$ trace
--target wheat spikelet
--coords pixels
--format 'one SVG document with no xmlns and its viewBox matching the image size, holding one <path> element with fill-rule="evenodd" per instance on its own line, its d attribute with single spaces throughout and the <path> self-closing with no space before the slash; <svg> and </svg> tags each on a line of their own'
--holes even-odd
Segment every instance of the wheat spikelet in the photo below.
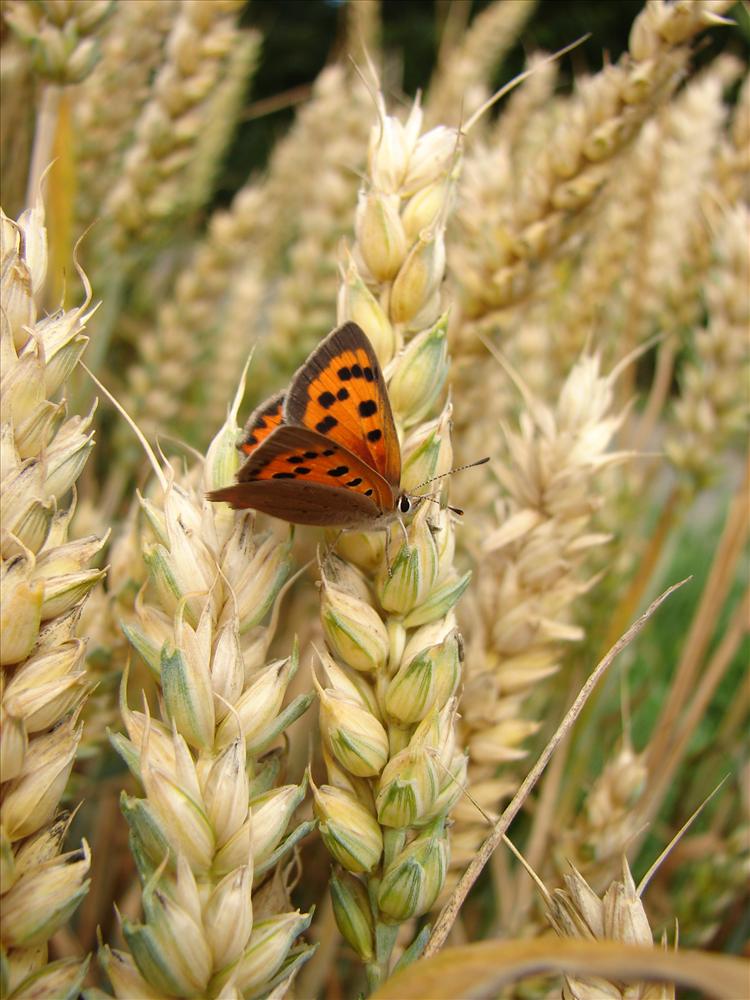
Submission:
<svg viewBox="0 0 750 1000">
<path fill-rule="evenodd" d="M 214 340 L 214 348 L 207 363 L 206 396 L 200 408 L 201 418 L 215 426 L 220 423 L 226 409 L 226 400 L 231 398 L 237 371 L 241 370 L 249 352 L 256 347 L 241 332 L 263 308 L 264 286 L 257 261 L 250 261 L 242 268 L 235 269 L 231 289 L 221 314 L 221 327 Z"/>
<path fill-rule="evenodd" d="M 229 122 L 212 123 L 215 111 L 226 110 L 227 99 L 234 104 L 246 80 L 236 72 L 251 63 L 257 48 L 257 36 L 237 30 L 238 0 L 183 0 L 166 42 L 166 57 L 154 81 L 151 97 L 142 110 L 135 127 L 133 142 L 123 159 L 123 175 L 107 197 L 104 212 L 113 221 L 112 244 L 121 253 L 136 250 L 141 255 L 164 231 L 164 226 L 182 218 L 204 201 L 213 166 L 222 152 Z"/>
<path fill-rule="evenodd" d="M 354 996 L 421 954 L 430 904 L 441 899 L 507 797 L 519 791 L 519 769 L 607 634 L 620 635 L 660 578 L 684 567 L 695 579 L 632 664 L 633 733 L 616 742 L 611 688 L 604 689 L 555 756 L 512 832 L 550 886 L 568 859 L 576 868 L 560 890 L 542 894 L 558 934 L 650 946 L 679 919 L 681 943 L 730 951 L 740 938 L 748 870 L 745 654 L 748 594 L 740 561 L 746 541 L 747 482 L 733 496 L 719 543 L 710 532 L 740 469 L 736 445 L 747 424 L 750 155 L 750 83 L 735 55 L 711 56 L 716 47 L 744 54 L 742 12 L 721 0 L 646 3 L 621 60 L 588 77 L 580 50 L 569 63 L 529 53 L 530 76 L 466 136 L 428 122 L 458 125 L 483 98 L 495 65 L 533 3 L 491 3 L 470 22 L 468 2 L 435 8 L 446 28 L 423 118 L 417 107 L 389 116 L 379 95 L 377 127 L 359 73 L 375 63 L 390 81 L 419 67 L 420 51 L 394 51 L 395 6 L 387 7 L 384 53 L 376 0 L 355 0 L 342 8 L 329 59 L 262 173 L 231 191 L 243 153 L 228 141 L 260 49 L 252 4 L 207 0 L 0 0 L 3 192 L 0 327 L 0 570 L 0 994 L 4 997 L 212 997 Z M 205 488 L 229 483 L 236 468 L 236 399 L 217 438 L 238 373 L 253 350 L 253 396 L 272 391 L 330 326 L 334 300 L 338 319 L 363 326 L 383 363 L 403 454 L 407 489 L 460 461 L 493 454 L 492 475 L 469 472 L 450 487 L 468 516 L 457 538 L 451 514 L 425 499 L 402 533 L 346 535 L 321 546 L 321 594 L 302 586 L 286 604 L 291 538 L 287 528 L 203 502 Z M 457 939 L 543 934 L 525 875 L 500 850 L 455 923 Z M 82 402 L 90 387 L 77 367 L 90 329 L 89 365 L 117 388 L 151 440 L 181 447 L 144 485 L 139 452 L 100 406 L 97 461 L 89 461 L 93 423 Z M 623 853 L 639 871 L 645 834 L 672 826 L 718 771 L 739 769 L 698 832 L 680 841 L 650 881 L 648 918 Z M 569 975 L 564 997 L 663 997 L 670 989 Z M 104 304 L 96 318 L 70 259 L 73 231 L 97 219 L 83 249 Z M 312 798 L 323 844 L 335 863 L 307 864 L 301 885 L 299 846 L 312 825 Z M 313 681 L 295 668 L 294 632 L 304 646 L 324 633 Z M 697 72 L 688 74 L 693 39 L 727 12 L 740 23 L 695 45 Z M 46 180 L 48 252 L 39 207 L 21 214 L 52 159 Z M 248 120 L 309 91 L 297 87 L 249 106 Z M 293 722 L 317 685 L 319 711 Z M 231 148 L 228 171 L 216 189 L 217 156 Z M 86 966 L 100 922 L 100 969 Z M 570 94 L 558 85 L 558 67 L 577 78 Z M 654 708 L 662 712 L 645 745 L 642 734 Z M 312 735 L 313 795 L 305 796 Z M 682 648 L 670 675 L 668 649 Z"/>
<path fill-rule="evenodd" d="M 330 558 L 322 564 L 321 619 L 330 655 L 322 656 L 327 687 L 319 689 L 321 728 L 329 783 L 313 790 L 323 840 L 342 869 L 332 884 L 333 909 L 341 932 L 366 964 L 371 985 L 388 976 L 398 925 L 429 910 L 443 886 L 448 858 L 447 816 L 459 793 L 466 759 L 455 743 L 455 693 L 460 677 L 461 647 L 452 609 L 469 581 L 454 569 L 451 514 L 424 502 L 407 529 L 390 531 L 391 560 L 378 536 L 346 536 L 337 546 L 344 559 Z M 366 330 L 384 367 L 398 429 L 410 428 L 403 447 L 402 487 L 409 489 L 450 466 L 449 407 L 435 420 L 428 421 L 447 373 L 446 318 L 440 316 L 446 217 L 457 173 L 459 149 L 456 131 L 441 126 L 423 134 L 420 105 L 414 104 L 405 124 L 386 114 L 382 97 L 378 94 L 379 122 L 372 128 L 366 186 L 361 190 L 355 229 L 357 240 L 345 265 L 338 319 L 355 319 Z"/>
<path fill-rule="evenodd" d="M 139 339 L 139 359 L 128 372 L 127 405 L 149 434 L 165 424 L 187 430 L 198 420 L 205 426 L 204 403 L 222 412 L 228 395 L 221 390 L 238 369 L 226 367 L 229 360 L 242 361 L 265 333 L 268 322 L 265 292 L 243 316 L 240 309 L 252 299 L 254 283 L 276 273 L 281 253 L 292 238 L 282 222 L 300 218 L 302 237 L 293 251 L 298 268 L 280 283 L 279 300 L 273 308 L 273 332 L 268 349 L 257 349 L 254 364 L 255 382 L 269 379 L 270 358 L 292 369 L 309 345 L 310 330 L 318 330 L 322 315 L 318 312 L 317 326 L 301 325 L 305 336 L 297 341 L 298 325 L 313 293 L 331 305 L 335 299 L 335 288 L 322 293 L 318 288 L 319 254 L 312 245 L 320 239 L 327 247 L 339 237 L 345 225 L 341 212 L 353 196 L 356 175 L 352 168 L 362 159 L 365 142 L 361 88 L 348 86 L 346 69 L 336 65 L 326 68 L 315 83 L 310 101 L 302 108 L 291 131 L 274 150 L 266 179 L 253 178 L 238 192 L 228 210 L 214 213 L 207 231 L 176 278 L 173 295 L 158 309 L 155 332 L 145 331 Z M 191 374 L 197 364 L 208 365 L 217 377 L 206 379 L 208 400 L 190 398 Z M 319 149 L 319 171 L 314 174 L 306 167 L 312 149 Z"/>
<path fill-rule="evenodd" d="M 38 313 L 47 267 L 47 234 L 40 200 L 14 222 L 0 213 L 0 262 L 2 303 L 0 346 L 2 362 L 2 504 L 0 632 L 2 700 L 0 710 L 2 902 L 3 983 L 8 992 L 38 990 L 47 997 L 78 990 L 88 963 L 73 958 L 47 965 L 47 941 L 63 925 L 87 892 L 90 854 L 85 840 L 80 849 L 60 853 L 71 816 L 58 810 L 81 738 L 80 714 L 91 684 L 84 666 L 86 643 L 77 625 L 87 596 L 105 574 L 91 565 L 106 538 L 96 537 L 70 538 L 69 527 L 75 506 L 75 485 L 93 446 L 92 413 L 69 417 L 61 392 L 87 344 L 84 328 L 91 315 L 91 289 L 80 271 L 87 295 L 81 306 L 47 316 Z"/>
<path fill-rule="evenodd" d="M 161 475 L 162 495 L 141 499 L 143 520 L 142 553 L 148 572 L 148 585 L 136 600 L 136 622 L 124 626 L 128 638 L 148 666 L 159 689 L 162 721 L 128 706 L 127 673 L 122 683 L 121 710 L 127 735 L 114 735 L 112 744 L 144 787 L 145 798 L 124 797 L 121 805 L 131 832 L 131 848 L 143 886 L 143 923 L 124 918 L 122 928 L 131 954 L 102 947 L 99 958 L 119 998 L 154 993 L 258 997 L 289 979 L 312 952 L 294 943 L 312 916 L 291 911 L 275 896 L 261 889 L 272 870 L 313 826 L 309 821 L 286 830 L 305 793 L 305 784 L 276 786 L 282 755 L 274 750 L 284 729 L 306 709 L 312 696 L 302 695 L 283 708 L 285 690 L 298 665 L 296 649 L 288 659 L 267 662 L 267 652 L 276 627 L 282 586 L 289 570 L 289 532 L 283 529 L 257 535 L 252 512 L 235 515 L 224 506 L 208 504 L 203 492 L 227 484 L 239 464 L 236 451 L 238 394 L 226 422 L 212 442 L 204 460 L 180 477 L 168 467 Z"/>
<path fill-rule="evenodd" d="M 337 65 L 325 69 L 316 83 L 312 101 L 299 125 L 299 132 L 288 152 L 314 163 L 314 171 L 299 163 L 294 183 L 300 200 L 292 242 L 288 249 L 288 263 L 266 315 L 256 325 L 256 331 L 262 338 L 258 354 L 259 374 L 262 379 L 288 375 L 329 328 L 338 288 L 338 278 L 335 257 L 340 239 L 351 232 L 351 209 L 356 200 L 358 177 L 366 160 L 370 99 L 362 83 L 350 68 Z"/>
<path fill-rule="evenodd" d="M 255 184 L 242 189 L 235 198 L 230 210 L 213 214 L 206 237 L 197 244 L 190 259 L 177 276 L 172 297 L 159 307 L 154 332 L 145 331 L 139 339 L 139 359 L 128 371 L 127 405 L 137 416 L 145 432 L 152 434 L 165 424 L 175 429 L 187 427 L 193 413 L 185 411 L 189 402 L 188 395 L 194 369 L 205 358 L 212 340 L 218 344 L 230 338 L 243 354 L 249 352 L 250 340 L 243 341 L 236 328 L 222 338 L 217 332 L 232 287 L 243 288 L 235 273 L 262 216 L 263 188 Z"/>
<path fill-rule="evenodd" d="M 641 896 L 641 891 L 635 884 L 627 862 L 623 856 L 622 863 L 622 880 L 612 882 L 600 897 L 574 867 L 572 875 L 565 875 L 565 889 L 555 889 L 551 894 L 545 893 L 544 900 L 549 922 L 560 937 L 588 940 L 611 940 L 651 947 L 655 944 L 653 935 Z M 587 979 L 565 976 L 562 994 L 567 1000 L 592 1000 L 605 997 L 614 1000 L 633 998 L 637 1000 L 674 1000 L 675 990 L 672 984 L 637 983 L 626 986 L 604 979 Z M 662 947 L 666 947 L 666 939 L 662 939 Z"/>
<path fill-rule="evenodd" d="M 720 66 L 715 66 L 689 84 L 655 120 L 647 122 L 629 155 L 625 158 L 604 195 L 603 218 L 592 230 L 592 236 L 584 248 L 575 281 L 575 293 L 565 299 L 570 308 L 553 347 L 563 369 L 592 335 L 609 352 L 613 363 L 656 331 L 667 334 L 689 327 L 695 320 L 697 296 L 704 267 L 706 232 L 703 208 L 706 190 L 713 182 L 717 146 L 726 115 L 721 96 L 726 77 Z"/>
<path fill-rule="evenodd" d="M 473 798 L 490 814 L 496 813 L 499 801 L 514 787 L 512 777 L 497 769 L 526 757 L 525 741 L 539 728 L 538 722 L 525 716 L 524 703 L 559 668 L 565 644 L 582 639 L 582 629 L 571 622 L 571 606 L 593 583 L 584 576 L 588 553 L 608 540 L 607 536 L 592 530 L 591 520 L 604 500 L 595 485 L 601 469 L 622 460 L 622 454 L 606 451 L 625 414 L 612 414 L 614 378 L 600 375 L 598 358 L 586 355 L 571 369 L 554 410 L 524 391 L 525 408 L 517 432 L 505 427 L 506 459 L 495 471 L 506 495 L 496 502 L 495 527 L 478 520 L 475 531 L 475 583 L 462 605 L 462 620 L 467 637 L 466 682 L 461 705 L 470 760 L 468 782 Z M 468 863 L 486 831 L 474 804 L 466 800 L 457 806 L 453 864 L 460 868 Z"/>
<path fill-rule="evenodd" d="M 699 484 L 709 479 L 714 471 L 716 461 L 732 437 L 747 427 L 748 409 L 747 390 L 750 360 L 747 335 L 750 314 L 747 292 L 750 269 L 747 236 L 750 214 L 746 205 L 736 205 L 718 223 L 714 247 L 714 263 L 708 272 L 705 290 L 709 321 L 695 336 L 695 362 L 684 367 L 681 376 L 681 394 L 673 409 L 672 425 L 664 446 L 669 460 Z"/>
<path fill-rule="evenodd" d="M 638 809 L 638 802 L 648 779 L 648 772 L 643 754 L 635 754 L 629 739 L 625 738 L 610 758 L 587 793 L 583 806 L 572 828 L 560 830 L 556 837 L 556 852 L 585 876 L 595 890 L 605 889 L 614 875 L 612 869 L 618 866 L 631 841 L 641 830 L 643 818 Z"/>
<path fill-rule="evenodd" d="M 453 267 L 463 291 L 462 304 L 468 316 L 477 320 L 522 298 L 528 293 L 537 264 L 561 246 L 609 176 L 617 156 L 635 136 L 643 123 L 670 97 L 688 57 L 690 39 L 708 25 L 722 22 L 721 14 L 730 4 L 680 3 L 651 3 L 639 14 L 630 32 L 630 50 L 619 62 L 587 80 L 579 81 L 577 91 L 552 140 L 525 179 L 523 200 L 505 205 L 501 224 L 491 229 L 478 225 L 484 237 L 464 282 L 460 256 Z M 476 273 L 481 257 L 486 261 L 480 272 Z"/>
<path fill-rule="evenodd" d="M 31 50 L 34 70 L 42 78 L 56 84 L 78 83 L 91 72 L 98 57 L 98 34 L 111 7 L 109 0 L 61 0 L 57 3 L 26 3 L 21 0 L 12 0 L 4 5 L 4 19 Z"/>
<path fill-rule="evenodd" d="M 73 111 L 78 147 L 76 151 L 78 177 L 76 214 L 82 227 L 92 222 L 101 211 L 101 205 L 122 167 L 122 157 L 132 137 L 138 116 L 149 97 L 152 76 L 162 60 L 165 40 L 179 8 L 177 0 L 141 0 L 135 3 L 121 3 L 116 6 L 105 27 L 101 45 L 101 59 L 73 95 Z"/>
<path fill-rule="evenodd" d="M 716 180 L 720 191 L 727 204 L 740 200 L 750 204 L 750 124 L 750 77 L 746 76 L 741 87 L 731 122 L 730 134 L 722 139 L 717 158 Z"/>
</svg>

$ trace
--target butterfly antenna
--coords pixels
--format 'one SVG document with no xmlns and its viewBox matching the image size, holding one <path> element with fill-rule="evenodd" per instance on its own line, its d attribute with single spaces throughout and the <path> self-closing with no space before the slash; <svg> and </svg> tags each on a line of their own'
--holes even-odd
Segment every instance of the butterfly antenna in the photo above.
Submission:
<svg viewBox="0 0 750 1000">
<path fill-rule="evenodd" d="M 433 482 L 467 469 L 485 464 L 490 460 L 490 456 L 486 456 L 473 462 L 450 469 L 448 472 L 442 474 L 431 478 L 417 485 L 414 489 L 417 490 Z"/>
<path fill-rule="evenodd" d="M 427 500 L 441 506 L 440 500 L 434 496 L 428 495 L 420 495 L 417 499 L 423 500 Z M 446 508 L 458 516 L 463 516 L 464 512 L 463 509 L 450 505 L 446 505 Z"/>
</svg>

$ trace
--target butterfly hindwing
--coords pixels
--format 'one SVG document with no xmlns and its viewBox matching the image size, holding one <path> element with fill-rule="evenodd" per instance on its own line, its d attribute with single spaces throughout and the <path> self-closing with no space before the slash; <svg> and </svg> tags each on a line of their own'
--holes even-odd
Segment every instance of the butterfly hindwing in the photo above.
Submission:
<svg viewBox="0 0 750 1000">
<path fill-rule="evenodd" d="M 349 322 L 330 333 L 294 376 L 284 403 L 284 422 L 291 425 L 300 425 L 323 435 L 331 442 L 342 446 L 379 474 L 392 487 L 397 490 L 400 482 L 401 462 L 400 449 L 385 382 L 378 360 L 367 337 L 357 324 Z"/>
<path fill-rule="evenodd" d="M 381 476 L 355 455 L 321 434 L 303 427 L 281 425 L 258 446 L 239 471 L 236 485 L 215 491 L 209 495 L 211 500 L 224 500 L 236 508 L 252 507 L 297 523 L 347 526 L 371 523 L 384 514 L 393 510 L 395 500 L 393 490 Z"/>
<path fill-rule="evenodd" d="M 282 392 L 271 397 L 255 409 L 246 422 L 242 436 L 237 446 L 245 455 L 250 456 L 262 442 L 282 423 L 283 413 L 284 393 Z"/>
<path fill-rule="evenodd" d="M 341 487 L 332 487 L 316 483 L 297 481 L 290 481 L 282 486 L 272 480 L 242 482 L 208 493 L 209 500 L 226 502 L 235 509 L 246 509 L 251 508 L 292 523 L 316 526 L 365 529 L 376 522 L 380 516 L 378 508 L 369 498 Z"/>
</svg>

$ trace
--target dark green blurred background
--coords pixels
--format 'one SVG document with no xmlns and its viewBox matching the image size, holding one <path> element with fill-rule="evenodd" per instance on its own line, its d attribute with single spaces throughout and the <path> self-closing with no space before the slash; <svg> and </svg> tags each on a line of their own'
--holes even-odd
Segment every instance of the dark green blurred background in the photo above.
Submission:
<svg viewBox="0 0 750 1000">
<path fill-rule="evenodd" d="M 243 184 L 249 170 L 263 167 L 275 140 L 285 131 L 293 117 L 294 108 L 323 66 L 341 51 L 345 25 L 345 0 L 249 0 L 242 24 L 260 28 L 264 38 L 261 61 L 246 102 L 248 119 L 239 127 L 219 185 L 218 201 L 225 201 Z M 562 61 L 561 86 L 565 86 L 574 72 L 599 69 L 604 59 L 615 61 L 627 47 L 629 28 L 644 4 L 639 0 L 541 0 L 499 70 L 496 83 L 501 84 L 523 69 L 525 53 L 539 49 L 554 52 L 588 33 L 590 38 Z M 441 29 L 450 5 L 448 0 L 381 0 L 382 44 L 389 57 L 389 67 L 398 69 L 403 91 L 411 95 L 428 84 L 435 62 Z M 695 56 L 697 65 L 709 60 L 720 50 L 730 50 L 750 62 L 750 13 L 738 2 L 728 13 L 736 22 L 736 28 L 717 28 L 703 36 Z M 268 99 L 289 93 L 290 104 L 256 118 Z M 468 22 L 492 0 L 452 0 L 464 4 Z"/>
</svg>

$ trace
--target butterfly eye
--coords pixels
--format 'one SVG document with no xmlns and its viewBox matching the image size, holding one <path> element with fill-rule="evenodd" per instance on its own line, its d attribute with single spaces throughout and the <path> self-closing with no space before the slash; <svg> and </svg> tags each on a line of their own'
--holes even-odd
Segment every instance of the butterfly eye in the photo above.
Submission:
<svg viewBox="0 0 750 1000">
<path fill-rule="evenodd" d="M 403 514 L 409 513 L 412 507 L 411 499 L 406 495 L 401 495 L 397 502 L 397 507 L 399 512 Z"/>
</svg>

